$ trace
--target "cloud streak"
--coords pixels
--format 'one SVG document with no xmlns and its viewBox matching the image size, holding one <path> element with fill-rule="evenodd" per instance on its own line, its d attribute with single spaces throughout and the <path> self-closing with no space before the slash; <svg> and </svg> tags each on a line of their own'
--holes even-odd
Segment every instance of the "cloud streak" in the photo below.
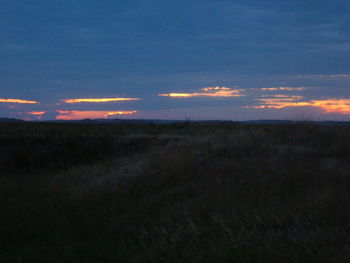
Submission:
<svg viewBox="0 0 350 263">
<path fill-rule="evenodd" d="M 313 74 L 309 75 L 297 75 L 296 78 L 301 79 L 313 79 L 330 80 L 350 80 L 350 74 Z"/>
<path fill-rule="evenodd" d="M 269 88 L 261 88 L 262 91 L 302 91 L 308 89 L 305 87 L 273 87 Z"/>
<path fill-rule="evenodd" d="M 346 114 L 350 114 L 350 99 L 338 99 L 334 98 L 324 99 L 318 99 L 306 101 L 302 101 L 303 97 L 301 96 L 276 95 L 272 98 L 256 99 L 262 104 L 255 106 L 247 106 L 244 108 L 249 108 L 264 109 L 268 108 L 273 109 L 282 109 L 290 107 L 312 107 L 322 109 L 324 113 L 333 113 Z"/>
<path fill-rule="evenodd" d="M 37 104 L 40 102 L 36 101 L 27 100 L 17 99 L 8 99 L 0 98 L 0 103 L 11 103 L 26 104 Z"/>
<path fill-rule="evenodd" d="M 103 103 L 112 102 L 129 101 L 133 101 L 142 100 L 139 98 L 80 98 L 76 99 L 66 99 L 62 101 L 65 103 L 71 104 L 78 103 Z"/>
<path fill-rule="evenodd" d="M 106 118 L 111 116 L 122 115 L 129 115 L 134 114 L 138 112 L 137 110 L 133 110 L 131 111 L 119 111 L 109 112 L 104 115 Z"/>
<path fill-rule="evenodd" d="M 233 89 L 226 87 L 208 87 L 206 88 L 202 88 L 200 92 L 188 93 L 168 93 L 158 94 L 158 96 L 170 97 L 175 98 L 181 98 L 200 97 L 237 97 L 246 96 L 240 93 L 243 91 L 240 89 Z"/>
<path fill-rule="evenodd" d="M 38 116 L 43 115 L 48 111 L 32 111 L 30 112 L 26 112 L 26 114 L 31 115 Z"/>
</svg>

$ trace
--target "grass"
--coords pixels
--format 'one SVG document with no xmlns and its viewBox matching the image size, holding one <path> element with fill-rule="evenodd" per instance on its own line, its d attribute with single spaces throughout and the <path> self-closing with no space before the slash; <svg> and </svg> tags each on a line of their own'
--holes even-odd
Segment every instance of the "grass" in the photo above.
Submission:
<svg viewBox="0 0 350 263">
<path fill-rule="evenodd" d="M 0 203 L 2 210 L 0 214 L 0 262 L 230 262 L 349 262 L 350 258 L 350 128 L 341 126 L 327 127 L 310 124 L 280 125 L 257 125 L 194 123 L 163 125 L 110 125 L 23 123 L 17 124 L 0 124 Z"/>
</svg>

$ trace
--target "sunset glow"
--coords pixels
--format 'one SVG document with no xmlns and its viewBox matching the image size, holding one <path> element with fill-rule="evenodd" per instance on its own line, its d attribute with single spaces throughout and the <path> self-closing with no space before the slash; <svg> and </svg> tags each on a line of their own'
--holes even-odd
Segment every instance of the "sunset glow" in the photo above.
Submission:
<svg viewBox="0 0 350 263">
<path fill-rule="evenodd" d="M 17 99 L 8 99 L 0 98 L 0 103 L 12 103 L 27 104 L 36 104 L 40 102 L 27 100 Z"/>
<path fill-rule="evenodd" d="M 301 111 L 309 111 L 320 119 L 350 121 L 345 99 L 350 99 L 350 64 L 349 27 L 350 0 L 322 1 L 312 5 L 307 1 L 214 1 L 210 0 L 194 1 L 82 1 L 49 1 L 39 6 L 37 1 L 6 0 L 2 7 L 0 30 L 0 118 L 30 118 L 36 121 L 40 115 L 44 121 L 60 118 L 106 118 L 126 118 L 173 119 L 175 115 L 171 112 L 180 109 L 176 119 L 188 118 L 238 120 L 275 119 L 285 118 Z M 27 112 L 47 112 L 36 115 Z M 341 112 L 342 114 L 329 114 L 329 112 Z M 36 9 L 45 16 L 38 16 Z M 69 110 L 58 114 L 57 110 Z"/>
<path fill-rule="evenodd" d="M 26 114 L 37 116 L 38 116 L 42 115 L 46 113 L 46 111 L 34 111 L 30 112 L 26 112 Z"/>
<path fill-rule="evenodd" d="M 66 99 L 62 101 L 69 104 L 78 103 L 102 103 L 111 102 L 128 101 L 136 101 L 141 99 L 139 98 L 81 98 L 77 99 Z"/>
<path fill-rule="evenodd" d="M 139 111 L 88 111 L 84 111 L 74 110 L 70 111 L 64 110 L 57 110 L 56 112 L 60 115 L 56 116 L 56 120 L 72 120 L 91 119 L 95 119 L 106 118 L 117 115 L 129 115 L 137 113 Z"/>
<path fill-rule="evenodd" d="M 329 99 L 327 100 L 315 100 L 311 101 L 313 107 L 317 107 L 322 108 L 325 112 L 326 113 L 333 113 L 350 114 L 350 99 Z"/>
<path fill-rule="evenodd" d="M 289 107 L 314 107 L 322 109 L 324 113 L 333 113 L 346 114 L 350 114 L 350 99 L 328 99 L 320 100 L 300 101 L 296 101 L 303 98 L 299 96 L 293 96 L 289 97 L 278 97 L 274 98 L 258 99 L 262 105 L 254 106 L 249 106 L 246 108 L 258 108 L 262 109 L 264 108 L 281 109 Z"/>
<path fill-rule="evenodd" d="M 161 96 L 177 98 L 200 97 L 236 97 L 245 96 L 240 92 L 243 90 L 237 89 L 233 89 L 225 87 L 206 87 L 208 88 L 203 88 L 202 87 L 201 92 L 187 93 L 170 93 L 160 94 L 157 96 Z"/>
<path fill-rule="evenodd" d="M 122 111 L 108 112 L 109 113 L 105 114 L 105 118 L 106 117 L 117 115 L 129 115 L 137 113 L 139 111 L 134 110 L 132 111 Z"/>
</svg>

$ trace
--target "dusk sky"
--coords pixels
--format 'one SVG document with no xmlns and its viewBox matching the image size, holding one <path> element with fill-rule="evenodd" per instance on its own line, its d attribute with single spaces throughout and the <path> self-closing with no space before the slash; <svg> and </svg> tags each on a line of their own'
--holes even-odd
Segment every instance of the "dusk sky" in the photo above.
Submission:
<svg viewBox="0 0 350 263">
<path fill-rule="evenodd" d="M 350 0 L 323 1 L 299 0 L 288 1 L 274 0 L 240 0 L 236 1 L 206 0 L 169 0 L 165 1 L 155 0 L 49 0 L 0 0 L 0 117 L 5 117 L 37 120 L 101 118 L 171 119 L 212 120 L 306 119 L 319 120 L 350 120 Z"/>
</svg>

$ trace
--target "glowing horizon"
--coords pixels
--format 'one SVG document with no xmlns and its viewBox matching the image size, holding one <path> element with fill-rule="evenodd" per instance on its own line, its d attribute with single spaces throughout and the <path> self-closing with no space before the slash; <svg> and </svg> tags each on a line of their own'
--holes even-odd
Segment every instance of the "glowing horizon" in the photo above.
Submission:
<svg viewBox="0 0 350 263">
<path fill-rule="evenodd" d="M 321 109 L 320 114 L 337 113 L 343 115 L 350 115 L 350 98 L 309 98 L 306 94 L 302 96 L 302 91 L 309 88 L 303 86 L 297 87 L 284 86 L 267 88 L 248 88 L 244 89 L 219 86 L 201 88 L 198 92 L 178 93 L 171 93 L 157 94 L 161 97 L 181 98 L 200 97 L 220 98 L 241 97 L 246 97 L 238 103 L 237 108 L 245 109 L 273 109 L 277 112 L 282 109 L 289 108 L 299 108 L 304 107 L 307 111 L 307 107 Z M 30 107 L 12 104 L 4 106 L 9 110 L 13 109 L 12 115 L 21 116 L 24 118 L 31 117 L 37 119 L 45 118 L 46 119 L 54 118 L 58 120 L 104 119 L 109 118 L 113 118 L 113 116 L 129 116 L 140 112 L 136 110 L 116 110 L 105 108 L 99 109 L 100 106 L 89 105 L 66 110 L 57 109 L 60 104 L 53 102 L 40 104 L 40 108 Z M 69 104 L 72 103 L 96 103 L 126 101 L 133 101 L 142 100 L 139 98 L 91 98 L 69 99 L 63 101 Z M 0 99 L 0 102 L 28 104 L 35 104 L 40 102 L 35 101 L 16 99 Z M 222 116 L 222 113 L 217 112 L 218 116 Z M 141 115 L 148 109 L 143 109 Z M 231 103 L 231 101 L 227 101 L 224 103 Z"/>
<path fill-rule="evenodd" d="M 91 119 L 106 118 L 117 115 L 130 115 L 134 114 L 138 112 L 137 110 L 127 111 L 93 111 L 67 110 L 56 110 L 56 112 L 60 115 L 57 115 L 55 119 L 58 120 L 72 120 Z"/>
</svg>

